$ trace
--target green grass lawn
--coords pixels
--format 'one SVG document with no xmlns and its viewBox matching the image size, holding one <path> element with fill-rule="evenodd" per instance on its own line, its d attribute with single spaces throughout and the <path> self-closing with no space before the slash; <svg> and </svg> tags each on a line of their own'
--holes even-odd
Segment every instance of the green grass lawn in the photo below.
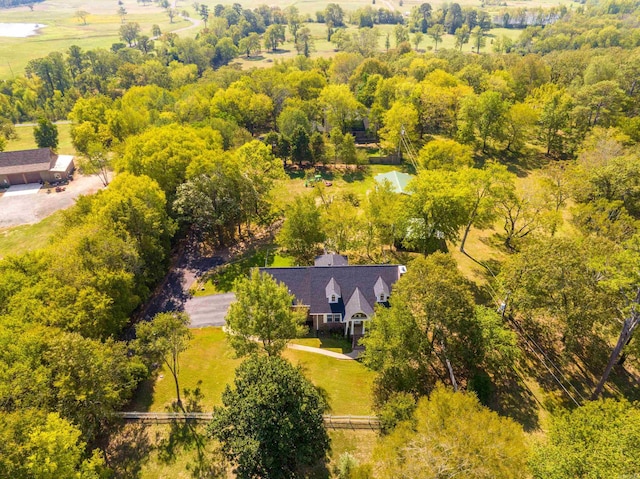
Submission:
<svg viewBox="0 0 640 479">
<path fill-rule="evenodd" d="M 9 228 L 0 228 L 0 259 L 10 254 L 15 255 L 46 246 L 55 231 L 61 223 L 62 216 L 60 212 L 51 215 L 37 223 L 29 225 L 25 225 Z"/>
<path fill-rule="evenodd" d="M 340 360 L 312 353 L 292 350 L 286 350 L 282 355 L 294 363 L 302 366 L 305 374 L 315 385 L 325 390 L 329 399 L 332 415 L 372 415 L 371 388 L 373 383 L 374 373 L 356 361 Z M 193 330 L 194 336 L 189 348 L 180 356 L 180 388 L 194 389 L 201 380 L 201 390 L 204 395 L 203 403 L 206 411 L 221 403 L 221 395 L 226 385 L 233 382 L 235 368 L 240 364 L 241 360 L 234 357 L 233 351 L 227 343 L 221 328 L 204 328 Z M 175 386 L 170 373 L 163 369 L 154 385 L 144 385 L 130 407 L 131 410 L 144 411 L 163 411 L 175 398 Z"/>
<path fill-rule="evenodd" d="M 16 128 L 17 138 L 12 140 L 7 141 L 7 143 L 5 151 L 13 151 L 38 148 L 37 147 L 33 134 L 34 126 L 20 126 Z M 75 155 L 77 154 L 71 142 L 71 124 L 57 124 L 58 132 L 58 137 L 59 143 L 57 151 L 61 154 L 66 154 Z"/>
</svg>

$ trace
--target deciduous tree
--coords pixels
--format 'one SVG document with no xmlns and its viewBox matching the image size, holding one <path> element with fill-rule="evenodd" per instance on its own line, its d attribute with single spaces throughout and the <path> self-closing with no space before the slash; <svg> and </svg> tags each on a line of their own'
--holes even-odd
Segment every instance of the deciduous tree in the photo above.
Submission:
<svg viewBox="0 0 640 479">
<path fill-rule="evenodd" d="M 249 277 L 238 280 L 235 285 L 236 300 L 231 305 L 225 319 L 228 330 L 228 339 L 238 356 L 243 356 L 257 351 L 261 348 L 270 356 L 276 356 L 280 354 L 290 340 L 305 334 L 304 324 L 306 311 L 294 309 L 294 298 L 284 284 L 278 284 L 272 276 L 265 272 L 260 272 L 256 269 L 251 272 Z"/>
<path fill-rule="evenodd" d="M 178 407 L 183 408 L 180 394 L 179 377 L 180 365 L 179 360 L 180 354 L 187 349 L 192 335 L 189 329 L 190 319 L 185 312 L 173 312 L 171 313 L 159 313 L 150 321 L 144 321 L 136 324 L 136 339 L 134 345 L 137 352 L 144 357 L 149 365 L 161 361 L 168 369 L 173 377 L 176 393 L 176 400 Z"/>
<path fill-rule="evenodd" d="M 233 389 L 227 386 L 222 397 L 223 407 L 214 408 L 213 419 L 209 427 L 210 435 L 223 444 L 223 452 L 234 467 L 234 471 L 238 478 L 247 479 L 258 477 L 276 479 L 286 479 L 299 476 L 303 467 L 325 461 L 329 446 L 329 438 L 325 429 L 322 415 L 327 406 L 323 397 L 301 371 L 282 358 L 259 355 L 253 355 L 237 368 Z"/>
</svg>

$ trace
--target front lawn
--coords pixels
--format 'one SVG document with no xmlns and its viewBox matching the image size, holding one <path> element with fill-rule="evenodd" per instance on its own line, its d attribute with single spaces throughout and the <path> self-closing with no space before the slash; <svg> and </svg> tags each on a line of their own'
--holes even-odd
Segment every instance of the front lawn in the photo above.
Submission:
<svg viewBox="0 0 640 479">
<path fill-rule="evenodd" d="M 282 355 L 294 363 L 302 366 L 305 374 L 314 384 L 326 392 L 331 408 L 331 415 L 369 415 L 373 413 L 371 393 L 374 373 L 357 361 L 349 360 L 340 360 L 317 354 L 288 349 Z M 205 411 L 210 411 L 213 406 L 221 404 L 221 396 L 225 386 L 233 381 L 235 368 L 240 364 L 241 360 L 235 358 L 233 351 L 225 340 L 222 328 L 203 328 L 192 330 L 194 337 L 188 350 L 180 355 L 180 389 L 194 389 L 202 381 L 200 387 L 204 397 L 202 402 Z M 143 385 L 129 409 L 137 411 L 149 411 L 162 412 L 175 398 L 175 388 L 171 374 L 163 369 L 155 383 Z"/>
</svg>

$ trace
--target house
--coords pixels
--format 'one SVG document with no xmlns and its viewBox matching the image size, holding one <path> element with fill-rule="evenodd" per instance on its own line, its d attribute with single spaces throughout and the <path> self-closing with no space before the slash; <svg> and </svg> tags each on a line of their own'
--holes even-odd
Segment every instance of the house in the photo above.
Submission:
<svg viewBox="0 0 640 479">
<path fill-rule="evenodd" d="M 394 192 L 402 194 L 411 194 L 407 190 L 407 185 L 415 176 L 395 170 L 387 173 L 382 173 L 375 176 L 375 182 L 381 185 L 386 181 L 390 183 L 392 187 Z"/>
<path fill-rule="evenodd" d="M 296 306 L 308 308 L 308 326 L 316 331 L 340 330 L 346 336 L 358 337 L 366 332 L 366 322 L 372 318 L 376 304 L 387 306 L 392 287 L 402 274 L 406 273 L 406 267 L 402 265 L 349 265 L 346 256 L 327 254 L 316 258 L 314 266 L 304 267 L 286 267 L 260 268 L 260 271 L 268 273 L 281 283 L 286 285 L 296 299 Z"/>
<path fill-rule="evenodd" d="M 18 184 L 53 182 L 68 179 L 75 168 L 73 156 L 67 155 L 58 155 L 49 148 L 41 148 L 37 149 L 6 152 L 0 152 L 0 187 L 7 187 Z"/>
</svg>

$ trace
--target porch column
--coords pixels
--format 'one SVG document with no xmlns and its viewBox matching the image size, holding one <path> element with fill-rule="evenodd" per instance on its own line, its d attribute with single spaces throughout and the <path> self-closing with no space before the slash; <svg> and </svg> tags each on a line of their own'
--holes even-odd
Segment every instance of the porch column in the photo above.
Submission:
<svg viewBox="0 0 640 479">
<path fill-rule="evenodd" d="M 365 331 L 365 326 L 366 320 L 363 320 L 362 323 L 362 334 L 364 337 Z"/>
<path fill-rule="evenodd" d="M 351 336 L 353 336 L 354 332 L 354 325 L 355 321 L 352 321 L 350 322 L 351 326 Z"/>
<path fill-rule="evenodd" d="M 348 333 L 349 323 L 347 320 L 345 323 L 345 330 L 344 334 L 346 337 Z"/>
</svg>

